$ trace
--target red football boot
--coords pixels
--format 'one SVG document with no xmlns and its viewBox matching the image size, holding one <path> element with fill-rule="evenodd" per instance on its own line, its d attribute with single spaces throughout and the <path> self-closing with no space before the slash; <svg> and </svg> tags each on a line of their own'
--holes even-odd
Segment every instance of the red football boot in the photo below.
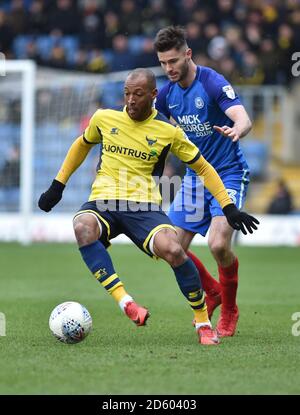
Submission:
<svg viewBox="0 0 300 415">
<path fill-rule="evenodd" d="M 146 325 L 146 322 L 150 315 L 149 311 L 145 308 L 141 306 L 136 303 L 131 301 L 131 302 L 126 303 L 124 310 L 125 314 L 138 326 L 142 326 Z"/>
<path fill-rule="evenodd" d="M 216 328 L 219 337 L 222 337 L 233 336 L 236 330 L 238 320 L 239 316 L 239 311 L 237 306 L 234 307 L 236 308 L 232 311 L 221 310 L 221 312 Z"/>
<path fill-rule="evenodd" d="M 197 331 L 197 332 L 199 339 L 199 343 L 203 345 L 216 345 L 220 343 L 218 336 L 215 330 L 214 330 L 208 325 L 202 325 Z"/>
</svg>

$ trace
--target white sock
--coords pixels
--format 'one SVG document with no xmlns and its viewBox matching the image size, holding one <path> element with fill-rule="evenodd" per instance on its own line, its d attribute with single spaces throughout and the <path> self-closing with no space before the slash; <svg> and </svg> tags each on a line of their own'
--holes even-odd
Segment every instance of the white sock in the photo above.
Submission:
<svg viewBox="0 0 300 415">
<path fill-rule="evenodd" d="M 122 311 L 124 312 L 124 310 L 126 303 L 134 301 L 133 300 L 133 299 L 130 295 L 126 295 L 119 301 L 119 305 Z"/>
<path fill-rule="evenodd" d="M 212 326 L 210 322 L 206 322 L 202 323 L 196 323 L 195 326 L 196 331 L 198 331 L 199 328 L 203 326 L 210 326 L 208 327 L 212 328 Z"/>
</svg>

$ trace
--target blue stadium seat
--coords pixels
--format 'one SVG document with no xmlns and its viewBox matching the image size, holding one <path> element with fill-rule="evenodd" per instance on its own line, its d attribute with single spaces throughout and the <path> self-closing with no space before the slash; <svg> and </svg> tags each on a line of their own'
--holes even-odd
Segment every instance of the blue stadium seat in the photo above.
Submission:
<svg viewBox="0 0 300 415">
<path fill-rule="evenodd" d="M 105 49 L 102 51 L 103 55 L 103 56 L 105 60 L 109 67 L 111 65 L 113 58 L 113 51 L 110 49 Z"/>
<path fill-rule="evenodd" d="M 15 145 L 20 145 L 20 127 L 15 125 L 11 124 L 0 123 L 0 168 L 3 166 L 5 161 L 9 155 L 10 149 Z"/>
<path fill-rule="evenodd" d="M 13 124 L 1 123 L 0 126 L 0 140 L 3 141 L 11 140 L 12 135 L 14 130 L 14 128 Z"/>
<path fill-rule="evenodd" d="M 135 36 L 130 36 L 128 39 L 128 47 L 130 52 L 134 54 L 138 54 L 142 51 L 143 43 L 145 39 L 145 36 L 137 35 Z"/>
<path fill-rule="evenodd" d="M 58 143 L 57 138 L 59 135 L 59 127 L 54 124 L 47 123 L 36 127 L 35 136 L 35 144 L 36 154 L 39 155 L 43 154 L 45 155 L 57 152 Z"/>
<path fill-rule="evenodd" d="M 18 59 L 22 59 L 26 58 L 26 49 L 28 44 L 33 40 L 33 36 L 29 35 L 19 35 L 14 39 L 12 48 L 14 53 Z"/>
<path fill-rule="evenodd" d="M 10 12 L 12 9 L 12 1 L 10 0 L 4 0 L 0 2 L 1 6 L 1 9 L 3 9 L 8 12 Z M 33 1 L 34 0 L 23 0 L 23 8 L 24 6 L 27 11 L 29 9 Z"/>
<path fill-rule="evenodd" d="M 50 56 L 51 50 L 54 45 L 54 39 L 48 35 L 42 35 L 37 37 L 36 42 L 38 51 L 43 59 L 48 59 Z"/>
<path fill-rule="evenodd" d="M 6 145 L 10 147 L 15 144 L 19 144 L 20 142 L 20 126 L 12 124 L 0 123 L 0 143 Z"/>
<path fill-rule="evenodd" d="M 74 57 L 76 52 L 78 49 L 79 45 L 79 41 L 77 36 L 65 36 L 61 39 L 60 44 L 64 49 L 65 49 L 67 61 L 70 63 L 72 63 L 74 61 Z"/>
<path fill-rule="evenodd" d="M 19 188 L 16 187 L 12 188 L 0 189 L 0 212 L 17 212 L 19 209 L 20 197 L 20 193 Z"/>
<path fill-rule="evenodd" d="M 109 108 L 117 106 L 119 102 L 123 95 L 123 93 L 121 87 L 120 88 L 116 87 L 116 83 L 110 82 L 109 82 L 102 85 L 102 89 L 101 93 L 102 99 L 104 105 Z"/>
</svg>

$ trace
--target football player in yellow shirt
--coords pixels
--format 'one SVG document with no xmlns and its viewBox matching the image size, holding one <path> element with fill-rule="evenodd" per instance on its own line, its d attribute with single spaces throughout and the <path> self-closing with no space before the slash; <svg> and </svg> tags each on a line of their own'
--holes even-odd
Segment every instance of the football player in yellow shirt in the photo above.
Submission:
<svg viewBox="0 0 300 415">
<path fill-rule="evenodd" d="M 199 176 L 203 177 L 205 186 L 219 202 L 231 226 L 246 233 L 252 233 L 258 221 L 244 212 L 240 212 L 231 201 L 221 180 L 215 170 L 203 157 L 195 145 L 188 140 L 183 130 L 174 126 L 152 106 L 157 93 L 155 76 L 149 69 L 136 69 L 129 74 L 124 84 L 125 107 L 121 110 L 104 109 L 96 111 L 83 135 L 76 139 L 70 148 L 64 161 L 56 177 L 49 188 L 39 199 L 39 207 L 47 213 L 59 202 L 68 179 L 84 160 L 92 147 L 101 143 L 102 149 L 97 173 L 88 202 L 84 203 L 74 217 L 73 225 L 80 252 L 87 266 L 101 284 L 118 303 L 123 312 L 138 326 L 144 326 L 149 315 L 148 310 L 137 304 L 127 292 L 113 265 L 107 250 L 111 239 L 122 233 L 126 235 L 142 250 L 150 256 L 162 258 L 170 264 L 175 274 L 178 285 L 193 311 L 196 331 L 201 344 L 215 345 L 220 342 L 208 318 L 205 296 L 197 270 L 191 259 L 187 257 L 179 242 L 174 227 L 160 206 L 161 198 L 155 177 L 161 176 L 168 151 L 172 152 L 196 171 Z"/>
</svg>

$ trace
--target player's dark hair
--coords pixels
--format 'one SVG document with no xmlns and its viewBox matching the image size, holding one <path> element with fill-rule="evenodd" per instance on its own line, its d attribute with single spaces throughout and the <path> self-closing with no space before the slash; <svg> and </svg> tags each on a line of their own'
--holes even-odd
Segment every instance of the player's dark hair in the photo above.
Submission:
<svg viewBox="0 0 300 415">
<path fill-rule="evenodd" d="M 161 29 L 157 34 L 154 40 L 154 47 L 157 52 L 164 52 L 173 49 L 179 50 L 183 47 L 187 47 L 186 37 L 186 33 L 183 27 L 177 26 L 168 26 L 168 27 Z"/>
<path fill-rule="evenodd" d="M 149 87 L 150 90 L 152 90 L 156 88 L 156 79 L 154 74 L 150 69 L 146 68 L 136 68 L 129 73 L 127 78 L 132 77 L 132 78 L 136 78 L 142 76 L 143 76 L 147 79 L 147 83 Z"/>
</svg>

